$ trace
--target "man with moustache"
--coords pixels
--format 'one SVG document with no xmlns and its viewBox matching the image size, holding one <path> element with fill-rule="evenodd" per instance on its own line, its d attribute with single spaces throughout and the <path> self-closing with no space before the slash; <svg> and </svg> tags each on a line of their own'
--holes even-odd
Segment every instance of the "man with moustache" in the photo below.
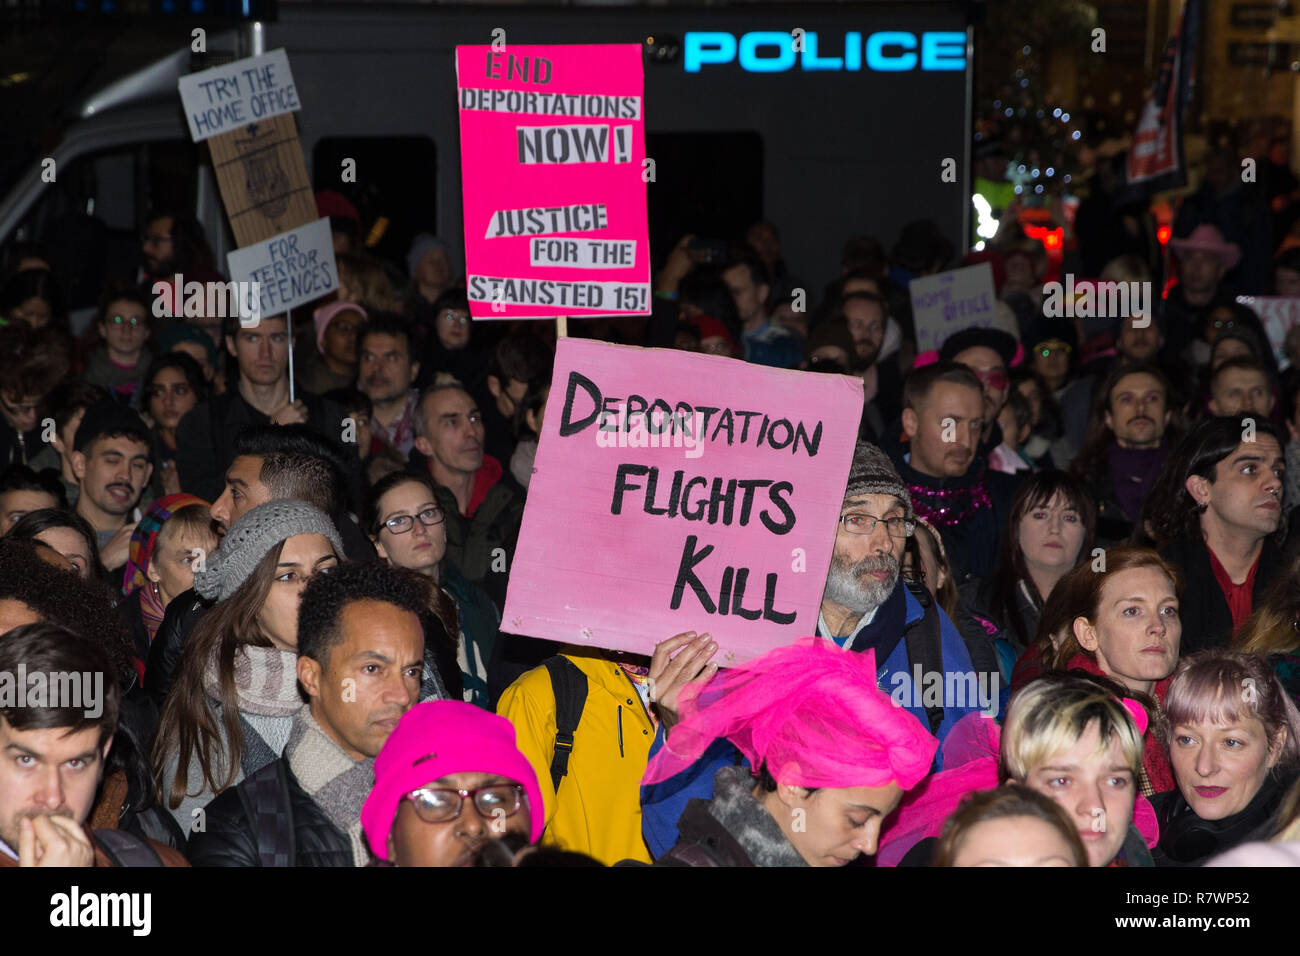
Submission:
<svg viewBox="0 0 1300 956">
<path fill-rule="evenodd" d="M 904 384 L 902 423 L 906 443 L 896 464 L 918 515 L 926 519 L 940 534 L 958 585 L 972 576 L 987 577 L 994 568 L 1018 480 L 1012 476 L 989 469 L 985 460 L 978 454 L 987 406 L 984 386 L 977 374 L 965 365 L 950 361 L 942 361 L 913 370 Z"/>
<path fill-rule="evenodd" d="M 1173 443 L 1167 438 L 1172 418 L 1169 383 L 1158 367 L 1147 364 L 1119 365 L 1098 389 L 1086 442 L 1070 468 L 1081 479 L 1097 506 L 1097 544 L 1104 546 L 1124 541 L 1131 535 Z"/>
<path fill-rule="evenodd" d="M 910 584 L 901 578 L 901 563 L 906 541 L 913 531 L 915 515 L 909 490 L 885 454 L 877 446 L 859 440 L 850 469 L 818 619 L 817 635 L 851 652 L 874 652 L 881 687 L 942 741 L 960 718 L 982 710 L 993 717 L 998 707 L 997 663 L 989 641 L 967 645 L 943 610 L 931 601 L 923 586 Z M 736 762 L 732 746 L 725 740 L 714 744 L 690 769 L 659 784 L 642 788 L 642 822 L 645 841 L 656 859 L 677 843 L 677 823 L 689 798 L 711 798 L 714 775 L 718 768 Z M 676 701 L 681 688 L 694 679 L 711 677 L 708 633 L 697 637 L 682 634 L 658 645 L 651 663 L 654 708 L 661 723 L 649 756 L 662 747 L 677 720 Z M 943 677 L 945 691 L 939 700 L 926 700 L 915 680 L 917 670 Z M 990 688 L 993 698 L 986 709 L 969 694 L 948 696 L 948 688 Z M 942 763 L 942 750 L 936 756 L 936 770 Z M 977 378 L 975 401 L 980 402 Z"/>
<path fill-rule="evenodd" d="M 424 636 L 419 616 L 428 605 L 428 585 L 414 573 L 375 563 L 343 565 L 331 573 L 315 575 L 304 590 L 298 625 L 298 680 L 310 700 L 295 715 L 283 756 L 215 799 L 206 808 L 206 829 L 192 833 L 187 853 L 194 866 L 366 866 L 369 860 L 360 821 L 361 810 L 373 784 L 374 760 L 400 719 L 418 701 L 424 664 Z"/>
<path fill-rule="evenodd" d="M 1182 654 L 1226 645 L 1284 566 L 1279 530 L 1282 526 L 1285 459 L 1278 429 L 1267 418 L 1246 415 L 1207 419 L 1189 433 L 1170 458 L 1148 503 L 1146 514 L 1151 531 L 1162 544 L 1161 554 L 1184 574 L 1180 615 L 1183 620 Z"/>
<path fill-rule="evenodd" d="M 111 572 L 124 566 L 129 556 L 130 538 L 140 514 L 136 508 L 152 474 L 152 445 L 148 428 L 136 412 L 111 400 L 104 400 L 88 408 L 77 431 L 70 463 L 80 488 L 75 511 L 95 529 L 102 566 Z"/>
</svg>

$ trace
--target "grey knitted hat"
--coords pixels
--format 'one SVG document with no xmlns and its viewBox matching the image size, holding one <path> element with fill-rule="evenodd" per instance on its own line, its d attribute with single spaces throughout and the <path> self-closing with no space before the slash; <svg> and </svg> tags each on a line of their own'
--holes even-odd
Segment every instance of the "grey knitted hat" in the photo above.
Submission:
<svg viewBox="0 0 1300 956">
<path fill-rule="evenodd" d="M 275 500 L 263 504 L 242 515 L 232 524 L 219 549 L 207 559 L 205 568 L 194 573 L 194 588 L 204 599 L 220 601 L 230 597 L 246 580 L 274 546 L 292 536 L 303 534 L 321 534 L 329 540 L 340 558 L 344 551 L 341 539 L 332 521 L 316 507 L 300 500 Z"/>
<path fill-rule="evenodd" d="M 915 522 L 915 517 L 909 491 L 890 460 L 880 448 L 873 444 L 861 440 L 856 443 L 844 498 L 865 494 L 887 494 L 895 497 L 904 505 L 906 521 Z"/>
</svg>

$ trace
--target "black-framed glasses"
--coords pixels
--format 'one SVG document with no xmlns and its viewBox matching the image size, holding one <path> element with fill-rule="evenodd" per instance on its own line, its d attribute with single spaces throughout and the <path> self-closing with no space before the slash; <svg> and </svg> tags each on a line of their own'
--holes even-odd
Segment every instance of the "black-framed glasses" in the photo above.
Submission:
<svg viewBox="0 0 1300 956">
<path fill-rule="evenodd" d="M 425 527 L 430 527 L 443 522 L 445 517 L 444 512 L 438 506 L 422 510 L 414 517 L 410 515 L 397 515 L 384 521 L 383 526 L 393 534 L 399 534 L 406 533 L 412 530 L 416 516 Z"/>
<path fill-rule="evenodd" d="M 428 823 L 452 822 L 461 815 L 465 798 L 472 798 L 475 807 L 480 816 L 489 821 L 512 816 L 522 808 L 524 788 L 519 784 L 495 784 L 470 790 L 450 788 L 422 788 L 404 795 L 403 799 L 410 801 L 420 819 Z"/>
<path fill-rule="evenodd" d="M 466 326 L 470 321 L 467 315 L 449 311 L 446 311 L 438 316 L 438 320 L 453 326 Z"/>
<path fill-rule="evenodd" d="M 914 530 L 915 525 L 901 516 L 897 516 L 886 519 L 862 512 L 850 512 L 840 516 L 839 521 L 846 531 L 853 534 L 867 535 L 875 531 L 878 524 L 883 523 L 889 536 L 895 538 L 905 538 L 911 535 Z"/>
<path fill-rule="evenodd" d="M 126 324 L 133 327 L 137 327 L 144 324 L 146 320 L 142 318 L 134 316 L 127 316 L 115 315 L 108 318 L 109 323 L 117 325 L 122 325 Z"/>
</svg>

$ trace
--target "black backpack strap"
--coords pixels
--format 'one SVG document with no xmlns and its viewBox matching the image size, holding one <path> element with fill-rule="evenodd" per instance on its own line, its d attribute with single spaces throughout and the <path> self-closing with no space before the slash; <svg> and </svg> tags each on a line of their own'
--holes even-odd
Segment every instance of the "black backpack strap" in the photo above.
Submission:
<svg viewBox="0 0 1300 956">
<path fill-rule="evenodd" d="M 588 694 L 587 676 L 570 660 L 557 654 L 542 662 L 549 674 L 556 703 L 556 735 L 551 770 L 553 788 L 557 793 L 563 777 L 567 775 L 568 761 L 573 748 L 575 732 L 580 722 Z"/>
<path fill-rule="evenodd" d="M 941 625 L 937 605 L 927 600 L 923 605 L 924 613 L 922 618 L 906 629 L 904 636 L 909 664 L 913 670 L 919 663 L 923 674 L 944 673 L 942 651 Z M 944 718 L 944 708 L 940 705 L 928 705 L 925 709 L 931 733 L 937 735 Z M 916 596 L 916 591 L 911 583 L 906 583 L 907 588 Z"/>
<path fill-rule="evenodd" d="M 294 865 L 296 855 L 293 838 L 293 817 L 283 759 L 275 761 L 264 770 L 249 777 L 239 785 L 238 790 L 245 812 L 252 827 L 257 846 L 260 867 L 290 867 Z"/>
<path fill-rule="evenodd" d="M 120 829 L 100 828 L 93 831 L 94 842 L 109 858 L 114 867 L 161 867 L 165 865 L 157 852 L 150 843 Z"/>
</svg>

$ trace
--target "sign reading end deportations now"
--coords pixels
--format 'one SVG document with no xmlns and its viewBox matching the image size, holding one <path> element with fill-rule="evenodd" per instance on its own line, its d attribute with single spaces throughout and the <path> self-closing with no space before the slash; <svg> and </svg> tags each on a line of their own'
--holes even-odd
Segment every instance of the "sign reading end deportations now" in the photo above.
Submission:
<svg viewBox="0 0 1300 956">
<path fill-rule="evenodd" d="M 566 338 L 559 339 L 552 387 L 509 584 L 502 629 L 512 633 L 649 655 L 657 643 L 684 631 L 709 632 L 719 644 L 718 664 L 729 667 L 815 632 L 860 417 L 863 383 L 855 377 L 777 370 L 721 357 Z"/>
<path fill-rule="evenodd" d="M 474 319 L 550 318 L 573 315 L 649 314 L 650 310 L 650 272 L 645 187 L 642 171 L 645 156 L 642 53 L 638 44 L 605 45 L 458 46 L 457 65 L 468 299 Z"/>
</svg>

